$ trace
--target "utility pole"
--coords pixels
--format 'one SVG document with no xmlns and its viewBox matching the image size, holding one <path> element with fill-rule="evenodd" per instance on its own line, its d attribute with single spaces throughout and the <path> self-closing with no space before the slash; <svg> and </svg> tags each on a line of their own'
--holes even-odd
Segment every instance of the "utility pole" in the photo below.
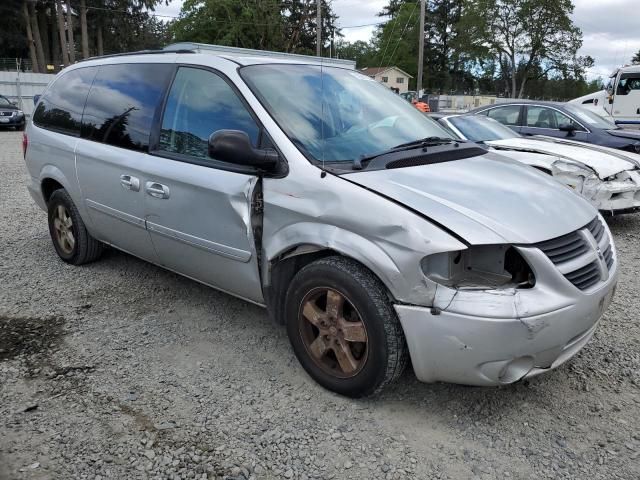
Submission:
<svg viewBox="0 0 640 480">
<path fill-rule="evenodd" d="M 424 49 L 424 45 L 425 9 L 425 0 L 420 0 L 420 16 L 419 39 L 419 54 L 418 65 L 417 84 L 416 88 L 419 98 L 421 93 L 423 84 L 423 67 Z"/>
<path fill-rule="evenodd" d="M 316 0 L 317 8 L 317 26 L 316 30 L 317 44 L 317 56 L 321 56 L 321 43 L 322 21 L 322 15 L 321 10 L 322 0 Z"/>
</svg>

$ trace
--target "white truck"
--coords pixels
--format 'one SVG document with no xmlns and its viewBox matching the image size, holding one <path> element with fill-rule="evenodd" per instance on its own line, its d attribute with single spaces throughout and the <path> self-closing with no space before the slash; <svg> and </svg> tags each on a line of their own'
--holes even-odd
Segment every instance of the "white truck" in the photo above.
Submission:
<svg viewBox="0 0 640 480">
<path fill-rule="evenodd" d="M 588 108 L 603 116 L 611 116 L 616 123 L 622 126 L 640 128 L 640 65 L 632 65 L 619 68 L 614 71 L 601 91 L 571 100 L 570 103 L 576 103 Z"/>
</svg>

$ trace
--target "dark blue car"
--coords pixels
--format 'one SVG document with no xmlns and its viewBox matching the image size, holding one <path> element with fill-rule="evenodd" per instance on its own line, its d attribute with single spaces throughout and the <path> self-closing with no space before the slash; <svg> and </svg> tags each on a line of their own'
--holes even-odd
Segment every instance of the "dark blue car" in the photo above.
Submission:
<svg viewBox="0 0 640 480">
<path fill-rule="evenodd" d="M 24 130 L 26 123 L 25 115 L 17 106 L 6 97 L 0 95 L 0 128 L 5 127 L 13 127 L 17 130 Z"/>
<path fill-rule="evenodd" d="M 472 110 L 469 114 L 485 115 L 504 124 L 524 136 L 541 135 L 574 140 L 633 152 L 640 153 L 640 131 L 629 130 L 618 127 L 614 122 L 578 105 L 566 103 L 552 102 L 522 101 L 522 100 L 482 107 Z"/>
</svg>

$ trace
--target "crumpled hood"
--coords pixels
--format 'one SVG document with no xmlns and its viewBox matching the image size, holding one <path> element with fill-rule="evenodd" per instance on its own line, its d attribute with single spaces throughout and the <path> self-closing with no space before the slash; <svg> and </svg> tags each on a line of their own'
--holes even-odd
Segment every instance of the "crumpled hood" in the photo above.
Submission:
<svg viewBox="0 0 640 480">
<path fill-rule="evenodd" d="M 405 205 L 455 233 L 471 244 L 497 244 L 501 243 L 530 244 L 557 237 L 581 228 L 596 216 L 596 211 L 588 202 L 548 176 L 534 169 L 500 157 L 492 152 L 478 157 L 415 167 L 368 171 L 346 174 L 344 178 Z"/>
<path fill-rule="evenodd" d="M 532 138 L 515 138 L 483 142 L 488 146 L 521 151 L 530 151 L 552 155 L 575 161 L 586 165 L 595 171 L 599 178 L 603 179 L 627 170 L 632 170 L 638 166 L 633 160 L 636 154 L 619 151 L 595 145 L 540 136 Z M 640 161 L 640 155 L 637 160 Z"/>
</svg>

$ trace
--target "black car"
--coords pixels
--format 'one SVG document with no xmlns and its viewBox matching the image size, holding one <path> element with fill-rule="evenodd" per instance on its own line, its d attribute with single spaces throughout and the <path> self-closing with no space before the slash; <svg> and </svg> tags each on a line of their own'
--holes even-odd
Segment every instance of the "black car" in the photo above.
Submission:
<svg viewBox="0 0 640 480">
<path fill-rule="evenodd" d="M 17 106 L 6 97 L 0 95 L 0 128 L 7 127 L 13 127 L 17 130 L 24 130 L 26 123 L 25 115 Z"/>
<path fill-rule="evenodd" d="M 556 102 L 515 101 L 477 108 L 468 113 L 478 115 L 485 115 L 504 124 L 524 136 L 543 135 L 560 138 L 564 138 L 633 152 L 640 153 L 640 131 L 623 129 L 616 125 L 614 121 L 601 116 L 579 105 Z"/>
</svg>

